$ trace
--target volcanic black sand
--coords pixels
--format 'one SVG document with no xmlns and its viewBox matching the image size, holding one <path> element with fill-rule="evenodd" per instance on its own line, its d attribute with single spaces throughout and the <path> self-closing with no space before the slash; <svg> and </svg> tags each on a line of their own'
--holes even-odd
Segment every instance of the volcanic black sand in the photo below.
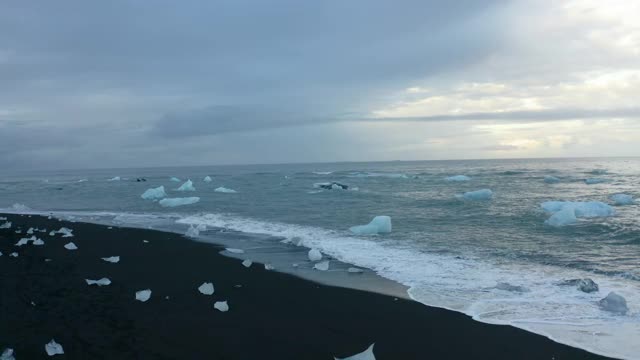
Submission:
<svg viewBox="0 0 640 360">
<path fill-rule="evenodd" d="M 362 351 L 375 342 L 374 352 L 377 360 L 440 359 L 602 359 L 597 356 L 509 326 L 495 326 L 476 322 L 465 315 L 383 295 L 317 284 L 285 274 L 267 270 L 259 263 L 245 269 L 240 260 L 219 255 L 220 248 L 209 244 L 194 242 L 175 234 L 156 231 L 102 226 L 58 221 L 36 216 L 3 215 L 13 222 L 13 228 L 0 231 L 0 332 L 0 351 L 7 347 L 14 348 L 17 360 L 47 358 L 44 346 L 53 338 L 64 347 L 65 354 L 54 356 L 60 359 L 330 359 L 349 356 Z M 46 245 L 14 247 L 29 227 L 46 228 L 48 233 L 35 233 Z M 63 226 L 73 229 L 75 237 L 49 236 L 48 232 Z M 216 292 L 211 296 L 202 295 L 196 289 L 204 282 L 213 282 Z M 153 294 L 148 302 L 135 301 L 135 291 L 151 288 Z M 99 279 L 103 277 L 111 279 L 112 285 L 100 287 L 87 285 L 84 279 Z M 214 301 L 228 301 L 230 311 L 221 312 L 213 308 Z M 121 256 L 118 264 L 104 262 L 101 257 Z M 63 247 L 70 240 L 77 245 L 79 250 L 69 251 Z M 17 258 L 8 256 L 14 251 L 20 254 Z M 20 227 L 23 234 L 14 233 Z"/>
</svg>

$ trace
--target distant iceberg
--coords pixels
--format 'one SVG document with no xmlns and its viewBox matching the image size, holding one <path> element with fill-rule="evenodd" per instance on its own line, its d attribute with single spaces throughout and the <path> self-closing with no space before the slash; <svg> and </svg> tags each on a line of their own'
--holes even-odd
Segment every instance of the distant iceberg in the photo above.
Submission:
<svg viewBox="0 0 640 360">
<path fill-rule="evenodd" d="M 196 191 L 195 187 L 194 187 L 192 182 L 190 179 L 185 182 L 178 188 L 177 187 L 176 191 Z"/>
<path fill-rule="evenodd" d="M 203 180 L 203 181 L 208 183 L 213 181 L 211 177 L 210 176 L 206 176 Z"/>
<path fill-rule="evenodd" d="M 581 218 L 610 217 L 615 215 L 615 210 L 610 206 L 601 202 L 578 202 L 556 201 L 549 201 L 541 204 L 542 209 L 546 212 L 553 214 L 549 219 L 545 221 L 545 224 L 557 227 L 564 226 L 576 223 L 580 217 Z"/>
<path fill-rule="evenodd" d="M 346 190 L 350 187 L 347 185 L 335 182 L 323 182 L 321 183 L 314 183 L 313 187 L 316 188 L 328 190 Z"/>
<path fill-rule="evenodd" d="M 180 182 L 182 181 L 178 178 L 176 177 L 172 177 L 171 176 L 170 181 L 175 182 Z"/>
<path fill-rule="evenodd" d="M 116 176 L 110 179 L 107 180 L 109 181 L 119 181 L 122 179 L 118 176 Z"/>
<path fill-rule="evenodd" d="M 560 179 L 554 176 L 548 175 L 544 177 L 544 182 L 549 184 L 558 183 L 560 182 Z"/>
<path fill-rule="evenodd" d="M 163 198 L 167 196 L 164 186 L 158 186 L 160 187 L 147 189 L 140 197 L 146 200 L 158 200 Z"/>
<path fill-rule="evenodd" d="M 607 181 L 606 179 L 600 178 L 588 178 L 587 180 L 586 178 L 584 182 L 588 185 L 603 183 Z"/>
<path fill-rule="evenodd" d="M 235 190 L 223 187 L 219 187 L 214 190 L 215 192 L 224 193 L 238 193 Z"/>
<path fill-rule="evenodd" d="M 474 201 L 485 200 L 491 200 L 493 196 L 493 192 L 489 189 L 480 189 L 482 190 L 478 190 L 469 192 L 465 192 L 464 194 L 460 195 L 456 195 L 457 198 L 462 198 L 468 200 Z"/>
<path fill-rule="evenodd" d="M 184 198 L 165 198 L 159 201 L 159 204 L 164 207 L 174 207 L 186 205 L 194 204 L 200 201 L 200 197 L 188 197 Z"/>
<path fill-rule="evenodd" d="M 392 227 L 391 218 L 388 216 L 375 216 L 369 224 L 356 226 L 350 228 L 350 231 L 358 235 L 372 235 L 382 233 L 389 233 L 392 231 Z"/>
<path fill-rule="evenodd" d="M 449 181 L 455 182 L 468 181 L 472 178 L 469 177 L 464 175 L 458 175 L 454 176 L 446 177 L 446 180 Z"/>
<path fill-rule="evenodd" d="M 318 171 L 314 171 L 313 174 L 320 175 L 329 175 L 333 173 L 332 171 L 323 171 L 325 172 Z"/>
<path fill-rule="evenodd" d="M 635 203 L 634 199 L 632 195 L 624 194 L 615 194 L 610 197 L 610 199 L 615 202 L 613 203 L 616 205 L 631 205 Z"/>
</svg>

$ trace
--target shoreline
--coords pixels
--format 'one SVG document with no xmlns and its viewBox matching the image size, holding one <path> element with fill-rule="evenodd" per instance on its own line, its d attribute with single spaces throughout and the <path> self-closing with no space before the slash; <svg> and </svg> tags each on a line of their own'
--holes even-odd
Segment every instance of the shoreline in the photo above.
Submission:
<svg viewBox="0 0 640 360">
<path fill-rule="evenodd" d="M 249 269 L 241 265 L 241 260 L 219 254 L 225 247 L 189 240 L 178 234 L 153 230 L 114 227 L 76 222 L 61 221 L 36 215 L 0 214 L 14 224 L 10 230 L 0 230 L 0 324 L 0 351 L 6 347 L 14 348 L 16 359 L 44 358 L 44 345 L 53 338 L 64 347 L 65 354 L 56 356 L 61 359 L 104 358 L 172 359 L 177 358 L 256 359 L 328 359 L 345 357 L 361 352 L 374 342 L 376 359 L 472 358 L 517 359 L 601 359 L 605 358 L 511 326 L 480 323 L 463 314 L 444 309 L 429 307 L 414 301 L 364 291 L 318 284 L 289 274 L 266 270 L 262 264 L 254 263 Z M 46 243 L 42 246 L 14 246 L 29 227 L 46 228 L 47 233 L 34 233 Z M 204 282 L 212 282 L 216 290 L 212 296 L 201 295 L 196 289 Z M 135 291 L 151 288 L 151 299 L 143 303 L 134 300 Z M 49 232 L 62 227 L 73 229 L 74 237 L 49 236 Z M 108 277 L 112 285 L 99 287 L 86 285 L 85 279 L 97 279 Z M 228 300 L 229 312 L 214 310 L 213 302 Z M 114 265 L 99 258 L 119 255 L 122 260 Z M 62 246 L 71 240 L 79 249 L 70 252 Z M 14 251 L 19 253 L 17 259 L 7 256 Z M 14 233 L 19 226 L 23 234 Z"/>
</svg>

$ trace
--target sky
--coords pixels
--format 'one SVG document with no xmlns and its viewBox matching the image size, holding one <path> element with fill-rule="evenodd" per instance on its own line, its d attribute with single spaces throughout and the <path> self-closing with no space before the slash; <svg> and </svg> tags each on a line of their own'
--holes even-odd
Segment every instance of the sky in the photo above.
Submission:
<svg viewBox="0 0 640 360">
<path fill-rule="evenodd" d="M 403 1 L 355 0 L 301 1 L 297 0 L 251 1 L 247 0 L 123 1 L 90 2 L 82 0 L 40 1 L 0 0 L 0 169 L 85 168 L 310 162 L 598 156 L 640 156 L 640 0 L 515 0 Z"/>
</svg>

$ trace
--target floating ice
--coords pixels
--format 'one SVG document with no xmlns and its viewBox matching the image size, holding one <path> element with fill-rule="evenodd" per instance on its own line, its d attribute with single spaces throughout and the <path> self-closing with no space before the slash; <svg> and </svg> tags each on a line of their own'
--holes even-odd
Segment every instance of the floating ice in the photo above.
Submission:
<svg viewBox="0 0 640 360">
<path fill-rule="evenodd" d="M 334 357 L 335 360 L 375 360 L 375 357 L 373 352 L 373 348 L 375 344 L 371 344 L 366 350 L 360 353 L 351 356 L 346 358 L 336 358 Z"/>
<path fill-rule="evenodd" d="M 464 181 L 469 181 L 471 178 L 467 176 L 463 175 L 458 175 L 454 176 L 446 177 L 446 180 L 449 181 L 459 182 Z"/>
<path fill-rule="evenodd" d="M 20 230 L 16 230 L 15 232 L 16 234 L 20 234 L 23 232 Z"/>
<path fill-rule="evenodd" d="M 575 202 L 553 201 L 550 201 L 540 204 L 544 211 L 554 214 L 549 219 L 545 221 L 545 224 L 558 227 L 572 224 L 577 222 L 577 218 L 584 218 L 607 217 L 615 215 L 615 210 L 610 206 L 601 202 Z"/>
<path fill-rule="evenodd" d="M 159 187 L 147 189 L 141 196 L 141 198 L 148 200 L 158 200 L 163 198 L 167 196 L 164 186 L 159 186 Z"/>
<path fill-rule="evenodd" d="M 120 261 L 120 257 L 118 256 L 113 256 L 109 257 L 101 258 L 103 260 L 110 263 L 118 263 Z"/>
<path fill-rule="evenodd" d="M 585 179 L 585 183 L 589 185 L 603 183 L 607 181 L 606 179 L 600 178 L 587 178 L 589 179 Z"/>
<path fill-rule="evenodd" d="M 227 301 L 219 301 L 214 303 L 214 308 L 222 312 L 226 312 L 230 309 L 229 308 Z"/>
<path fill-rule="evenodd" d="M 122 179 L 118 176 L 116 176 L 110 179 L 107 180 L 109 181 L 119 181 Z"/>
<path fill-rule="evenodd" d="M 72 242 L 70 242 L 64 245 L 64 247 L 68 250 L 76 250 L 79 248 Z"/>
<path fill-rule="evenodd" d="M 321 183 L 314 183 L 313 186 L 315 188 L 329 190 L 346 190 L 350 187 L 347 185 L 336 182 L 323 182 Z"/>
<path fill-rule="evenodd" d="M 364 271 L 365 270 L 358 268 L 354 267 L 350 267 L 346 270 L 350 273 L 363 273 Z"/>
<path fill-rule="evenodd" d="M 0 229 L 10 229 L 12 225 L 12 223 L 10 222 L 6 222 L 0 225 Z"/>
<path fill-rule="evenodd" d="M 182 181 L 178 178 L 176 177 L 172 177 L 171 176 L 170 181 L 175 182 L 180 182 Z"/>
<path fill-rule="evenodd" d="M 214 190 L 215 192 L 224 193 L 235 193 L 238 191 L 235 191 L 235 190 L 223 187 L 219 187 Z"/>
<path fill-rule="evenodd" d="M 310 261 L 320 261 L 322 258 L 322 254 L 319 250 L 315 249 L 311 249 L 308 253 L 308 257 Z"/>
<path fill-rule="evenodd" d="M 469 192 L 465 192 L 465 193 L 461 195 L 457 195 L 456 197 L 461 198 L 468 200 L 475 201 L 485 200 L 489 200 L 493 197 L 493 192 L 489 189 L 480 189 L 482 190 L 478 190 Z"/>
<path fill-rule="evenodd" d="M 200 197 L 188 197 L 184 198 L 165 198 L 159 201 L 159 204 L 164 207 L 174 207 L 186 205 L 194 204 L 200 201 Z"/>
<path fill-rule="evenodd" d="M 240 254 L 244 253 L 245 251 L 241 249 L 233 248 L 226 248 L 225 250 L 231 253 Z"/>
<path fill-rule="evenodd" d="M 247 259 L 243 261 L 242 264 L 244 267 L 248 268 L 252 265 L 252 261 L 248 259 Z"/>
<path fill-rule="evenodd" d="M 327 260 L 325 261 L 323 261 L 319 262 L 314 265 L 314 269 L 322 271 L 327 271 L 329 268 L 329 261 Z"/>
<path fill-rule="evenodd" d="M 52 356 L 60 354 L 64 354 L 64 351 L 62 345 L 57 343 L 53 338 L 49 343 L 45 345 L 45 349 L 46 353 L 50 356 Z"/>
<path fill-rule="evenodd" d="M 572 279 L 563 281 L 559 284 L 561 285 L 576 286 L 578 290 L 582 291 L 586 293 L 596 292 L 599 290 L 599 286 L 592 279 L 588 278 L 583 279 Z"/>
<path fill-rule="evenodd" d="M 392 230 L 391 218 L 388 216 L 375 216 L 369 224 L 356 226 L 350 228 L 350 231 L 356 234 L 361 235 L 370 235 L 382 233 L 390 233 Z"/>
<path fill-rule="evenodd" d="M 616 205 L 630 205 L 634 204 L 634 199 L 632 195 L 624 194 L 615 194 L 610 197 L 610 199 L 615 202 L 613 203 Z"/>
<path fill-rule="evenodd" d="M 102 278 L 98 280 L 94 280 L 86 279 L 85 280 L 88 285 L 92 285 L 105 286 L 112 284 L 111 283 L 110 279 L 106 278 Z"/>
<path fill-rule="evenodd" d="M 135 294 L 135 299 L 139 301 L 144 302 L 148 301 L 152 293 L 153 292 L 149 289 L 144 290 L 138 291 Z"/>
<path fill-rule="evenodd" d="M 601 299 L 598 303 L 600 307 L 604 310 L 622 315 L 626 314 L 628 312 L 628 308 L 627 303 L 625 298 L 619 295 L 614 292 L 610 292 L 605 298 Z"/>
<path fill-rule="evenodd" d="M 193 185 L 192 181 L 189 179 L 176 189 L 176 191 L 196 191 L 195 187 Z"/>
<path fill-rule="evenodd" d="M 560 179 L 554 176 L 552 176 L 548 175 L 544 177 L 544 182 L 550 184 L 556 183 L 560 182 Z"/>
<path fill-rule="evenodd" d="M 214 287 L 212 283 L 208 283 L 206 282 L 204 283 L 198 287 L 198 291 L 203 294 L 206 295 L 212 295 L 214 292 Z"/>
<path fill-rule="evenodd" d="M 328 171 L 322 172 L 316 171 L 314 172 L 313 173 L 313 174 L 320 175 L 329 175 L 333 173 L 332 171 Z"/>
<path fill-rule="evenodd" d="M 528 292 L 530 291 L 526 288 L 518 285 L 513 285 L 505 282 L 501 282 L 496 285 L 495 288 L 501 290 L 513 292 L 523 293 L 524 292 Z"/>
<path fill-rule="evenodd" d="M 208 183 L 213 181 L 211 177 L 210 176 L 206 176 L 203 180 L 203 181 Z"/>
<path fill-rule="evenodd" d="M 14 352 L 15 351 L 11 348 L 7 348 L 3 350 L 3 351 L 0 355 L 0 360 L 15 360 L 15 357 L 13 356 Z"/>
</svg>

